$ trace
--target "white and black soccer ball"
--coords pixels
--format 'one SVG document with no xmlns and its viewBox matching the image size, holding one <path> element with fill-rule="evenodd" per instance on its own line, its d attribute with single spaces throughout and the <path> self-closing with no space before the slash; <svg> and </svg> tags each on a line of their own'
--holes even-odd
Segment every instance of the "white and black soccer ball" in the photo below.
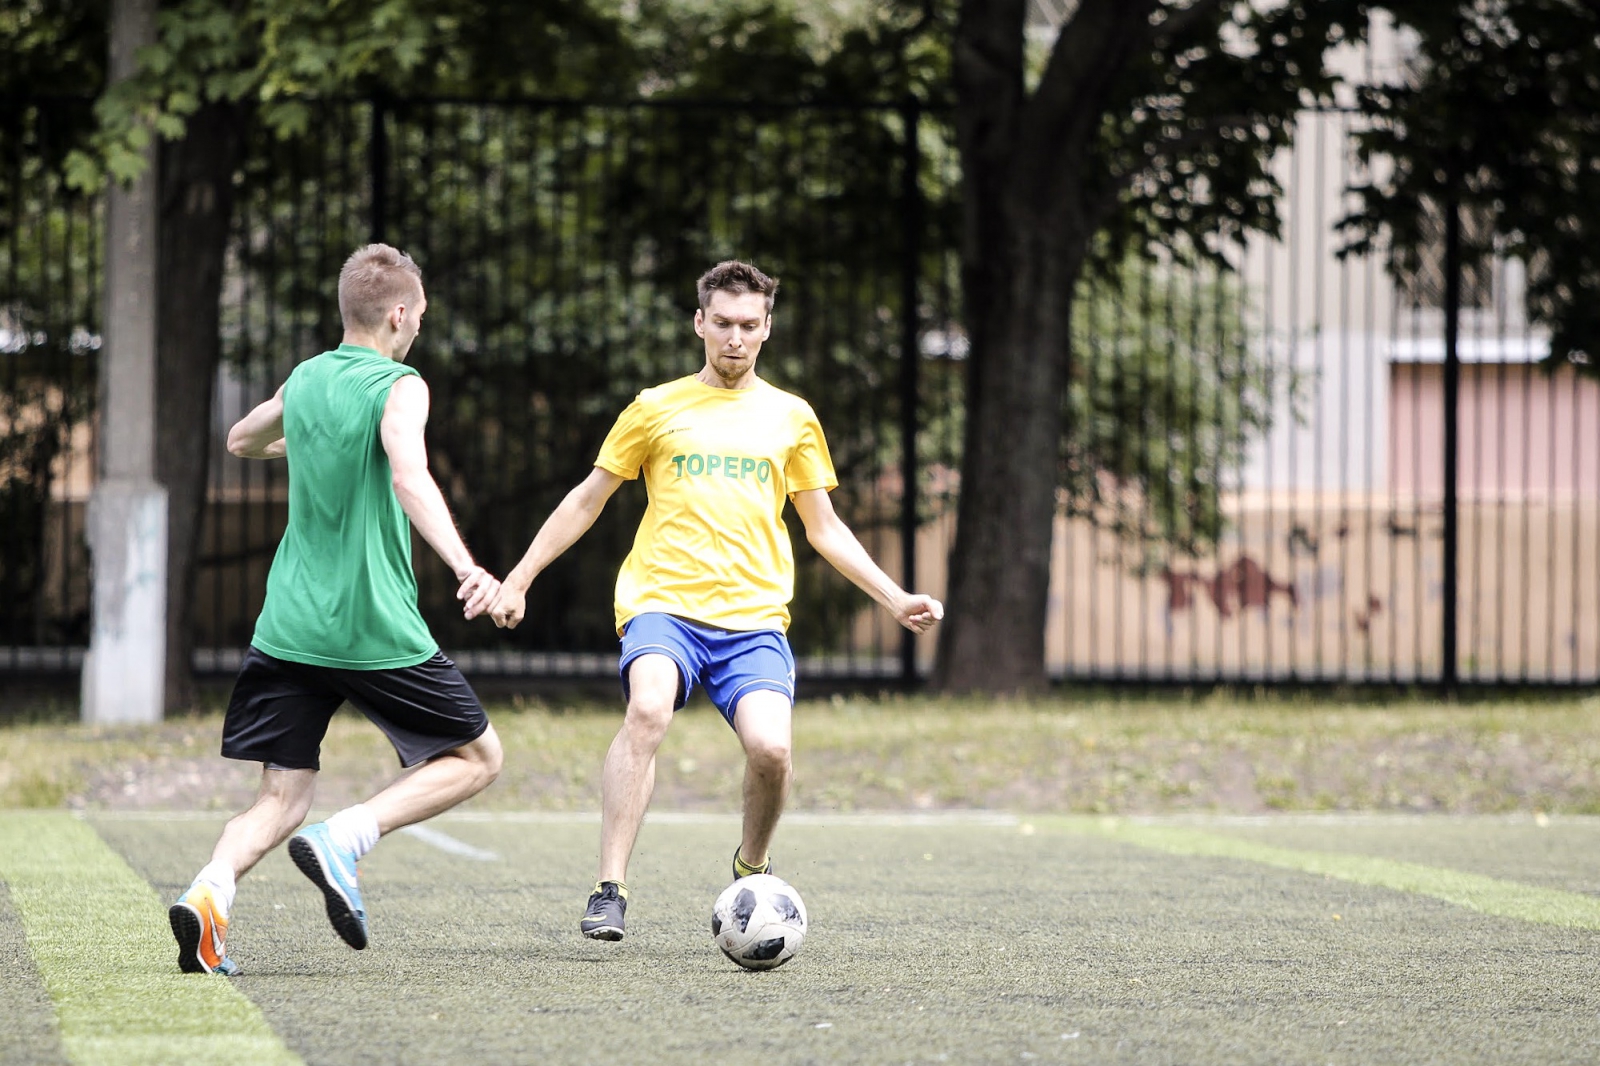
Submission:
<svg viewBox="0 0 1600 1066">
<path fill-rule="evenodd" d="M 769 874 L 757 874 L 737 879 L 723 891 L 714 904 L 711 925 L 713 939 L 728 958 L 746 969 L 763 970 L 781 966 L 799 951 L 807 932 L 807 911 L 799 893 L 784 880 Z"/>
</svg>

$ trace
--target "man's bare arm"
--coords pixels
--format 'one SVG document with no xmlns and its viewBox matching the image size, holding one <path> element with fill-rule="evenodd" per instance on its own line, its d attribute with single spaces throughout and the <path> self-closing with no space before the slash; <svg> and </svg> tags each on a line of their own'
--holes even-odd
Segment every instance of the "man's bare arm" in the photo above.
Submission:
<svg viewBox="0 0 1600 1066">
<path fill-rule="evenodd" d="M 456 598 L 464 602 L 464 616 L 470 619 L 483 612 L 494 601 L 500 582 L 476 564 L 461 537 L 442 494 L 428 469 L 425 430 L 429 409 L 429 391 L 420 377 L 408 376 L 397 379 L 390 388 L 380 428 L 381 442 L 390 462 L 394 492 L 411 523 L 446 564 L 450 566 L 460 584 Z"/>
<path fill-rule="evenodd" d="M 825 489 L 812 489 L 791 494 L 791 498 L 806 530 L 808 541 L 829 563 L 886 609 L 904 627 L 915 632 L 925 632 L 943 617 L 943 606 L 938 600 L 926 595 L 906 592 L 877 565 L 834 509 Z"/>
<path fill-rule="evenodd" d="M 521 560 L 505 578 L 498 598 L 490 609 L 496 625 L 505 628 L 515 628 L 524 615 L 526 591 L 540 572 L 574 543 L 591 527 L 624 478 L 596 466 L 586 479 L 572 490 L 544 522 Z"/>
<path fill-rule="evenodd" d="M 272 398 L 258 405 L 230 428 L 227 443 L 228 451 L 238 458 L 269 459 L 283 457 L 286 453 L 283 425 L 283 388 L 281 385 Z"/>
</svg>

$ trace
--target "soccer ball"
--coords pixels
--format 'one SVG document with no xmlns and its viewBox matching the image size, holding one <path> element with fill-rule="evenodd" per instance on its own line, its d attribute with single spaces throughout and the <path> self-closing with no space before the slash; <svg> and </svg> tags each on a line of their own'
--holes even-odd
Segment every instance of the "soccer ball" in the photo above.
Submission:
<svg viewBox="0 0 1600 1066">
<path fill-rule="evenodd" d="M 763 970 L 781 966 L 799 951 L 807 931 L 807 913 L 803 900 L 794 888 L 778 877 L 768 874 L 756 874 L 736 880 L 721 893 L 713 907 L 711 930 L 714 941 L 729 959 L 746 969 Z"/>
</svg>

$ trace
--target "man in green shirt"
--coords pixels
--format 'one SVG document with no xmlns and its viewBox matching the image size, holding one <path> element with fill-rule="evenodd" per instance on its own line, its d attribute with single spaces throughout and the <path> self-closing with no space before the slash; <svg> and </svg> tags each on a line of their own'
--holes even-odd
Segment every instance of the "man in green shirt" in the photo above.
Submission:
<svg viewBox="0 0 1600 1066">
<path fill-rule="evenodd" d="M 265 603 L 232 695 L 223 730 L 222 755 L 264 764 L 257 801 L 227 824 L 206 866 L 168 913 L 183 972 L 238 973 L 224 943 L 236 880 L 286 838 L 295 864 L 321 889 L 334 930 L 354 949 L 367 946 L 367 921 L 356 879 L 356 863 L 383 835 L 451 808 L 487 787 L 501 770 L 502 749 L 477 697 L 451 661 L 441 654 L 418 610 L 409 538 L 412 526 L 454 571 L 467 619 L 482 613 L 498 594 L 499 582 L 474 562 L 428 469 L 424 432 L 429 406 L 428 388 L 414 369 L 403 365 L 427 308 L 420 271 L 409 255 L 377 243 L 354 252 L 339 274 L 339 302 L 345 331 L 340 347 L 299 364 L 276 394 L 231 427 L 228 451 L 243 458 L 288 458 L 289 521 L 269 573 Z M 321 742 L 333 712 L 348 700 L 389 736 L 405 771 L 374 797 L 296 833 L 312 803 Z"/>
</svg>

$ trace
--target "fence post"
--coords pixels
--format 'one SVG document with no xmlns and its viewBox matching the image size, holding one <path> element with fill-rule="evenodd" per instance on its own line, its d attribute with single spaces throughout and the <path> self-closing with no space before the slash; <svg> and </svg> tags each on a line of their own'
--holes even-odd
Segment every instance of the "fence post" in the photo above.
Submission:
<svg viewBox="0 0 1600 1066">
<path fill-rule="evenodd" d="M 375 95 L 371 101 L 371 125 L 368 149 L 369 179 L 371 184 L 371 242 L 382 243 L 386 238 L 388 206 L 387 199 L 387 169 L 389 156 L 386 123 L 387 105 L 382 95 Z"/>
<path fill-rule="evenodd" d="M 918 528 L 918 465 L 920 328 L 918 306 L 922 212 L 920 181 L 919 102 L 913 98 L 902 103 L 903 136 L 902 155 L 902 256 L 900 394 L 901 467 L 902 495 L 900 519 L 902 583 L 909 592 L 916 589 L 916 543 Z M 901 631 L 900 670 L 902 683 L 909 687 L 917 682 L 916 635 L 908 630 Z"/>
<path fill-rule="evenodd" d="M 1453 187 L 1445 202 L 1445 256 L 1443 402 L 1444 407 L 1443 506 L 1443 663 L 1441 686 L 1446 696 L 1454 695 L 1458 682 L 1458 558 L 1459 536 L 1458 493 L 1458 444 L 1459 422 L 1458 402 L 1460 367 L 1458 349 L 1461 269 L 1459 204 Z"/>
</svg>

